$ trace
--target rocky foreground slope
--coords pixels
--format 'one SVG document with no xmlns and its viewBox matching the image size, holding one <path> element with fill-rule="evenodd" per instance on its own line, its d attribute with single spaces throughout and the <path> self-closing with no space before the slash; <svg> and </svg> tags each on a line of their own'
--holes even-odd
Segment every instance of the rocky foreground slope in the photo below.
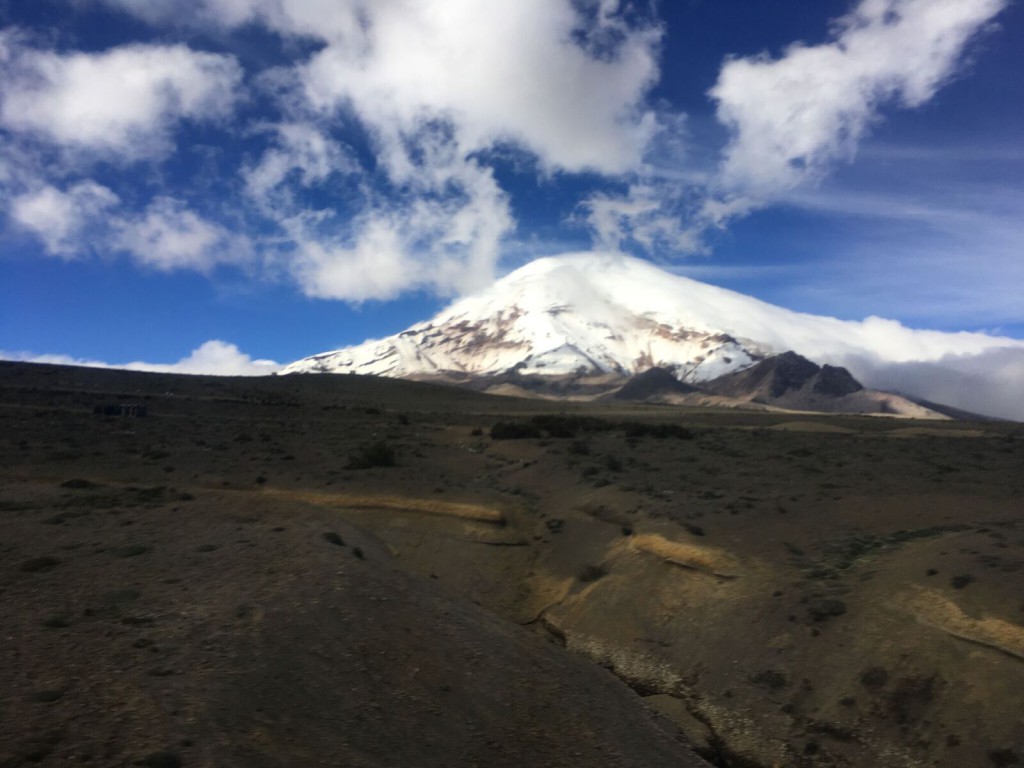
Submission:
<svg viewBox="0 0 1024 768">
<path fill-rule="evenodd" d="M 329 376 L 224 379 L 0 363 L 0 624 L 0 765 L 209 766 L 670 766 L 701 765 L 802 768 L 1012 766 L 1024 760 L 1024 525 L 1020 513 L 1024 436 L 1014 424 L 922 421 L 657 406 L 620 401 L 577 403 L 514 399 L 379 377 Z M 146 418 L 102 415 L 105 404 L 146 403 Z"/>
</svg>

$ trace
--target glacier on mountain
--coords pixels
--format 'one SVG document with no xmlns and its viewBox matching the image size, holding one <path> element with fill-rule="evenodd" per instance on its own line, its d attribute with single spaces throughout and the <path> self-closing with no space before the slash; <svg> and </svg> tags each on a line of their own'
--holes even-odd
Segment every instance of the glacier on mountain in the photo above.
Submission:
<svg viewBox="0 0 1024 768">
<path fill-rule="evenodd" d="M 947 356 L 975 355 L 987 350 L 1009 347 L 1024 349 L 1023 341 L 980 334 L 917 330 L 877 317 L 851 321 L 796 312 L 732 291 L 667 272 L 649 262 L 621 254 L 580 253 L 537 259 L 516 270 L 478 294 L 459 299 L 430 320 L 389 337 L 307 357 L 284 368 L 282 373 L 320 372 L 365 374 L 407 378 L 451 376 L 482 377 L 513 373 L 525 375 L 632 374 L 656 366 L 669 369 L 681 380 L 698 384 L 743 369 L 769 356 L 792 350 L 817 363 L 845 366 L 868 386 L 878 386 L 870 377 L 876 366 L 940 361 Z"/>
</svg>

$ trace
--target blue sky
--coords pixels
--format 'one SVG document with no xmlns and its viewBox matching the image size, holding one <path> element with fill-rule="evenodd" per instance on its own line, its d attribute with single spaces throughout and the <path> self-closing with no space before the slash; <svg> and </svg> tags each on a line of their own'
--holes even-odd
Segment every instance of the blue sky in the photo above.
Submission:
<svg viewBox="0 0 1024 768">
<path fill-rule="evenodd" d="M 1024 337 L 1024 8 L 1005 0 L 713 1 L 521 0 L 500 4 L 469 0 L 0 0 L 0 350 L 9 357 L 163 363 L 190 360 L 192 370 L 252 371 L 251 358 L 283 362 L 400 330 L 533 258 L 576 250 L 620 248 L 676 271 L 797 310 L 854 319 L 877 314 L 913 327 Z"/>
</svg>

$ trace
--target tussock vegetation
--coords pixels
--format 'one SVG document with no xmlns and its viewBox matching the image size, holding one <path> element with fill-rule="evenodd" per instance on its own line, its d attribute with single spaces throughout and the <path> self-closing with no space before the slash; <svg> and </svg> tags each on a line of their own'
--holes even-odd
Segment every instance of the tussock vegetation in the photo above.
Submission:
<svg viewBox="0 0 1024 768">
<path fill-rule="evenodd" d="M 358 451 L 350 456 L 348 464 L 345 468 L 356 470 L 377 467 L 391 467 L 396 465 L 396 455 L 394 449 L 384 441 L 379 441 L 359 447 Z"/>
<path fill-rule="evenodd" d="M 321 506 L 372 509 L 380 509 L 450 517 L 502 525 L 506 524 L 506 518 L 500 511 L 481 505 L 446 502 L 430 499 L 419 499 L 394 496 L 382 496 L 351 494 L 333 494 L 276 490 L 262 490 L 261 493 L 295 499 Z"/>
<path fill-rule="evenodd" d="M 627 438 L 652 437 L 658 439 L 692 439 L 695 435 L 688 429 L 676 423 L 647 423 L 635 421 L 617 421 L 595 417 L 558 414 L 543 414 L 532 417 L 529 421 L 499 422 L 492 427 L 490 434 L 493 439 L 533 439 L 545 437 L 560 439 L 575 439 L 579 434 L 619 431 L 624 432 Z"/>
<path fill-rule="evenodd" d="M 539 428 L 531 424 L 518 422 L 498 422 L 492 426 L 490 433 L 491 438 L 497 440 L 528 439 L 540 438 L 542 434 Z"/>
<path fill-rule="evenodd" d="M 724 578 L 735 578 L 737 574 L 737 565 L 732 557 L 716 549 L 671 541 L 658 534 L 639 534 L 629 538 L 629 547 L 658 557 L 669 563 Z"/>
<path fill-rule="evenodd" d="M 900 601 L 918 621 L 959 639 L 991 648 L 1024 661 L 1024 626 L 989 616 L 979 619 L 974 619 L 965 614 L 956 604 L 937 591 L 916 588 Z"/>
</svg>

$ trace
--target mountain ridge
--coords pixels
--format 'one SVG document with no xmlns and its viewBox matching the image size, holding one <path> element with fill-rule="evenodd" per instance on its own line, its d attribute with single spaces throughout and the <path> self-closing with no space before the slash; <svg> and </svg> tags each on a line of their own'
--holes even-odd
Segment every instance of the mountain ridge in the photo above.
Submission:
<svg viewBox="0 0 1024 768">
<path fill-rule="evenodd" d="M 355 373 L 466 384 L 483 382 L 528 394 L 544 389 L 543 382 L 565 384 L 552 388 L 556 396 L 574 395 L 573 387 L 592 394 L 602 387 L 589 385 L 588 380 L 627 378 L 652 368 L 665 368 L 680 382 L 697 386 L 747 369 L 789 351 L 826 368 L 825 379 L 832 369 L 879 361 L 894 363 L 940 360 L 943 355 L 976 353 L 982 344 L 1020 343 L 979 334 L 911 330 L 896 322 L 874 317 L 853 321 L 796 312 L 729 290 L 670 273 L 648 262 L 620 254 L 581 253 L 537 259 L 511 273 L 480 293 L 457 300 L 432 318 L 386 338 L 310 356 L 286 366 L 281 373 Z M 862 376 L 855 368 L 846 374 L 852 380 Z"/>
</svg>

